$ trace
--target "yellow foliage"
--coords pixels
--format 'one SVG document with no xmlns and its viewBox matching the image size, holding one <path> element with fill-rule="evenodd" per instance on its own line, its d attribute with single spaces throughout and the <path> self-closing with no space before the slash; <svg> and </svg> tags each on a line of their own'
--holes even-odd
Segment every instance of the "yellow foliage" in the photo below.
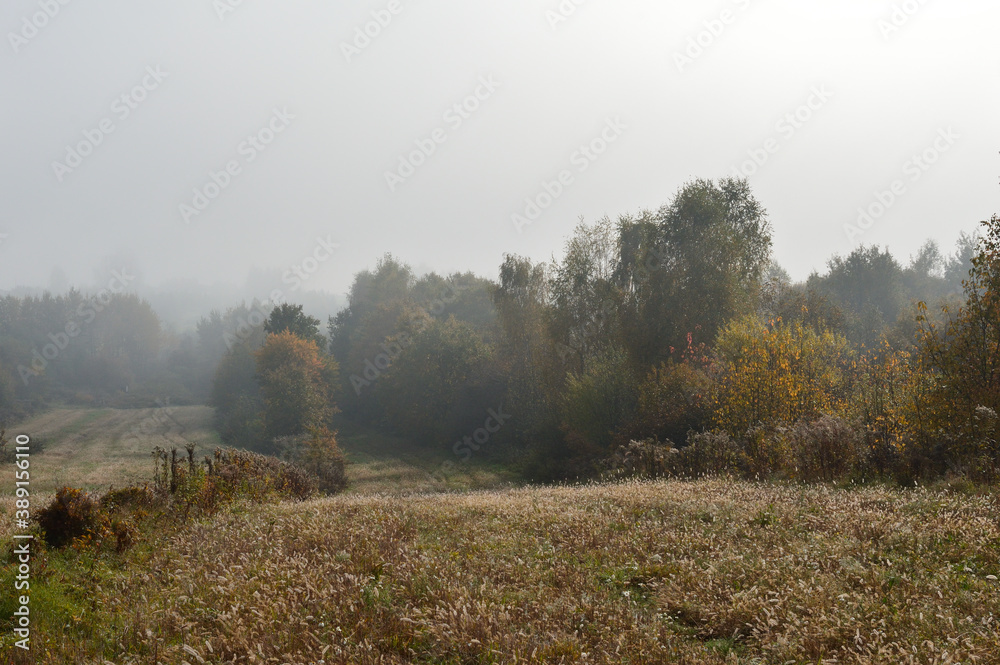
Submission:
<svg viewBox="0 0 1000 665">
<path fill-rule="evenodd" d="M 732 321 L 720 334 L 716 343 L 718 381 L 713 400 L 715 425 L 734 436 L 740 436 L 757 427 L 773 428 L 783 423 L 792 423 L 803 417 L 840 411 L 845 403 L 846 373 L 853 354 L 844 336 L 828 332 L 820 333 L 799 323 L 785 325 L 780 319 L 766 323 L 754 315 Z"/>
</svg>

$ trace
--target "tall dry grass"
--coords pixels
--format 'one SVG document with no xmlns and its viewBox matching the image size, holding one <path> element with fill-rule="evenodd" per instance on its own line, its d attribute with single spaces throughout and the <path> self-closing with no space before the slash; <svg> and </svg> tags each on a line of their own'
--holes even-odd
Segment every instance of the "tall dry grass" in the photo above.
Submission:
<svg viewBox="0 0 1000 665">
<path fill-rule="evenodd" d="M 1000 526 L 997 497 L 924 490 L 802 488 L 704 480 L 695 482 L 648 482 L 417 497 L 347 496 L 297 503 L 238 507 L 170 536 L 142 569 L 130 568 L 119 589 L 100 591 L 105 612 L 131 617 L 115 653 L 102 656 L 113 663 L 720 663 L 1000 663 Z"/>
</svg>

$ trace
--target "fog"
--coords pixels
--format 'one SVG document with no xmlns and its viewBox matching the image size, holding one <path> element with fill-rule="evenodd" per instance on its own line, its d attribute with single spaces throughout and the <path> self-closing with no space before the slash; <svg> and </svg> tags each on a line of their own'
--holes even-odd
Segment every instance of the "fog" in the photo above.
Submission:
<svg viewBox="0 0 1000 665">
<path fill-rule="evenodd" d="M 959 235 L 996 211 L 999 74 L 994 38 L 1000 7 L 985 0 L 919 2 L 744 0 L 713 3 L 642 0 L 485 3 L 453 0 L 346 3 L 177 0 L 170 2 L 10 0 L 0 14 L 6 44 L 1 58 L 0 289 L 101 285 L 112 270 L 129 269 L 148 291 L 217 292 L 225 299 L 322 290 L 342 297 L 355 273 L 389 251 L 422 272 L 470 271 L 493 278 L 505 252 L 542 260 L 558 253 L 577 222 L 659 207 L 690 179 L 747 175 L 773 226 L 775 259 L 797 280 L 861 244 L 887 245 L 903 260 L 930 237 L 950 251 Z"/>
</svg>

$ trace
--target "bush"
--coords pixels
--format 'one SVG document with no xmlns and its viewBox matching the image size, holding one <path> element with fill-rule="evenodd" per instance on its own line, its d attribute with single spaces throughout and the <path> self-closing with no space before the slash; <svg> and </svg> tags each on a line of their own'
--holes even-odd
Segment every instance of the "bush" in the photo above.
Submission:
<svg viewBox="0 0 1000 665">
<path fill-rule="evenodd" d="M 639 387 L 638 408 L 634 433 L 643 436 L 652 436 L 659 441 L 684 442 L 691 431 L 701 431 L 710 417 L 710 402 L 713 384 L 706 373 L 689 362 L 668 362 L 652 369 Z"/>
<path fill-rule="evenodd" d="M 147 486 L 140 487 L 136 486 L 132 486 L 119 489 L 111 489 L 101 497 L 100 504 L 101 508 L 110 511 L 121 509 L 146 509 L 158 504 L 158 499 L 155 493 Z"/>
<path fill-rule="evenodd" d="M 283 455 L 286 460 L 299 466 L 317 478 L 319 490 L 328 494 L 337 494 L 347 487 L 346 470 L 346 458 L 336 442 L 336 433 L 322 427 L 311 430 L 309 437 L 285 437 L 276 441 L 283 450 Z"/>
<path fill-rule="evenodd" d="M 627 445 L 621 446 L 606 460 L 604 466 L 611 477 L 697 477 L 709 475 L 742 475 L 748 467 L 746 454 L 738 443 L 722 432 L 705 432 L 690 435 L 688 445 L 680 449 L 650 439 L 638 441 L 630 441 Z"/>
<path fill-rule="evenodd" d="M 829 332 L 818 332 L 799 323 L 787 325 L 778 320 L 766 324 L 754 315 L 730 323 L 719 335 L 716 345 L 719 375 L 714 402 L 715 425 L 735 437 L 746 436 L 757 427 L 773 432 L 779 426 L 796 422 L 800 418 L 838 410 L 845 401 L 847 384 L 845 378 L 851 354 L 847 339 Z"/>
<path fill-rule="evenodd" d="M 583 373 L 570 373 L 567 378 L 566 386 L 562 401 L 562 428 L 566 435 L 566 441 L 572 453 L 579 457 L 593 460 L 599 459 L 611 451 L 614 438 L 614 432 L 631 420 L 635 410 L 635 383 L 626 353 L 620 349 L 610 349 L 586 361 Z"/>
<path fill-rule="evenodd" d="M 309 498 L 317 492 L 319 483 L 318 479 L 301 467 L 270 457 L 246 451 L 230 449 L 223 450 L 217 449 L 207 482 L 215 487 L 207 489 L 210 493 L 218 490 L 222 498 L 231 499 L 238 497 L 243 497 L 255 500 L 262 500 L 274 495 L 302 500 Z"/>
<path fill-rule="evenodd" d="M 749 460 L 743 446 L 723 431 L 697 433 L 690 436 L 686 447 L 680 451 L 678 462 L 686 476 L 722 475 L 731 474 L 736 475 L 745 474 L 749 466 Z"/>
<path fill-rule="evenodd" d="M 833 416 L 825 415 L 815 420 L 802 419 L 783 433 L 797 466 L 797 478 L 808 482 L 819 481 L 832 481 L 847 477 L 862 467 L 866 461 L 860 437 L 857 431 L 845 421 Z"/>
<path fill-rule="evenodd" d="M 37 511 L 34 517 L 42 529 L 46 543 L 54 548 L 62 547 L 77 539 L 103 534 L 108 525 L 107 517 L 102 512 L 98 501 L 91 495 L 79 489 L 65 487 L 58 490 L 56 496 L 48 506 Z"/>
</svg>

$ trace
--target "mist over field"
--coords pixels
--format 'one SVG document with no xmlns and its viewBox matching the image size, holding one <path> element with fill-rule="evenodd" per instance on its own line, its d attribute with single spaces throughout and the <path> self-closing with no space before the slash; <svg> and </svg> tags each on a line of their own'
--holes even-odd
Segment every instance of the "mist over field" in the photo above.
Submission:
<svg viewBox="0 0 1000 665">
<path fill-rule="evenodd" d="M 368 664 L 769 663 L 1000 664 L 1000 247 L 997 4 L 986 0 L 717 1 L 585 0 L 293 2 L 9 0 L 0 12 L 0 456 L 0 661 L 14 665 L 211 663 Z"/>
</svg>

